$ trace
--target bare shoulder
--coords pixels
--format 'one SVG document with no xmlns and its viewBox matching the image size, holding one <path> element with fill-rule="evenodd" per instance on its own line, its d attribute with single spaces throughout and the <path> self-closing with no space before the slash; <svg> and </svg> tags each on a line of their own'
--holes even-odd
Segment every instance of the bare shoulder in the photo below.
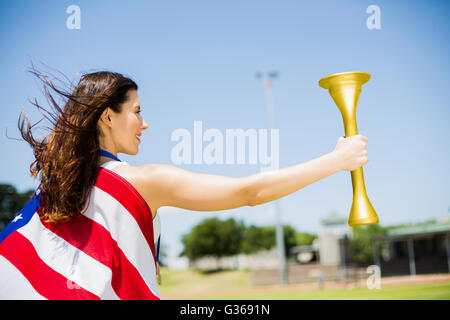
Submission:
<svg viewBox="0 0 450 320">
<path fill-rule="evenodd" d="M 148 203 L 153 215 L 155 215 L 157 210 L 163 206 L 168 206 L 181 208 L 196 211 L 216 211 L 236 208 L 253 203 L 255 191 L 254 185 L 256 180 L 252 176 L 241 178 L 235 178 L 217 175 L 191 172 L 174 166 L 163 164 L 149 164 L 138 167 L 126 166 L 118 166 L 115 171 L 131 183 Z"/>
<path fill-rule="evenodd" d="M 137 190 L 147 203 L 152 213 L 153 217 L 155 216 L 156 212 L 159 208 L 159 203 L 155 196 L 158 181 L 157 180 L 158 172 L 162 172 L 161 168 L 162 169 L 169 167 L 168 165 L 160 164 L 148 164 L 140 166 L 122 165 L 118 166 L 112 170 L 126 180 Z"/>
</svg>

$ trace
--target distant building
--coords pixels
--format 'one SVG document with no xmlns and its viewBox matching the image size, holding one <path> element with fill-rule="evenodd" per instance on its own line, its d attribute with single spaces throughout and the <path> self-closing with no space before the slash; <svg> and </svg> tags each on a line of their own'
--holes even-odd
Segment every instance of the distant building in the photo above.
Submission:
<svg viewBox="0 0 450 320">
<path fill-rule="evenodd" d="M 326 218 L 322 220 L 318 234 L 318 238 L 314 240 L 310 246 L 304 245 L 292 248 L 290 252 L 298 264 L 289 266 L 288 278 L 290 283 L 313 282 L 317 282 L 319 285 L 325 281 L 345 281 L 351 277 L 355 279 L 355 276 L 350 274 L 348 266 L 345 266 L 351 252 L 349 248 L 352 235 L 352 229 L 348 226 L 347 219 L 333 213 Z M 360 272 L 358 268 L 353 268 L 352 274 Z M 259 278 L 260 283 L 264 282 Z"/>
<path fill-rule="evenodd" d="M 341 274 L 340 280 L 344 280 L 350 277 L 352 272 L 361 271 L 370 264 L 379 265 L 382 276 L 410 275 L 442 273 L 450 272 L 450 218 L 439 223 L 418 226 L 414 226 L 394 229 L 387 231 L 386 235 L 372 238 L 373 250 L 373 261 L 369 261 L 365 264 L 357 262 L 352 259 L 353 250 L 351 243 L 353 237 L 352 228 L 348 227 L 346 219 L 334 214 L 322 220 L 317 241 L 314 245 L 294 247 L 291 251 L 299 264 L 305 267 L 315 263 L 321 266 L 321 271 L 334 266 L 336 270 L 335 274 Z"/>
<path fill-rule="evenodd" d="M 322 220 L 318 236 L 319 242 L 319 251 L 320 263 L 323 265 L 341 265 L 343 248 L 341 248 L 342 239 L 348 239 L 352 237 L 352 230 L 347 223 L 347 219 L 341 217 L 334 213 Z"/>
<path fill-rule="evenodd" d="M 316 238 L 311 245 L 304 245 L 292 247 L 290 250 L 290 254 L 294 259 L 297 263 L 304 264 L 316 262 L 318 262 L 319 258 L 319 240 L 320 239 Z"/>
<path fill-rule="evenodd" d="M 450 272 L 450 221 L 444 221 L 440 223 L 418 226 L 407 227 L 388 231 L 386 236 L 374 238 L 374 263 L 380 266 L 382 276 L 427 274 L 436 273 L 445 273 Z M 381 255 L 377 249 L 380 245 L 382 246 Z"/>
<path fill-rule="evenodd" d="M 317 239 L 315 239 L 311 245 L 304 245 L 291 248 L 290 254 L 294 257 L 297 262 L 301 264 L 311 263 L 315 262 L 325 266 L 337 266 L 341 265 L 344 258 L 343 253 L 345 249 L 343 246 L 347 244 L 349 239 L 352 237 L 352 229 L 348 227 L 346 219 L 337 215 L 336 213 L 334 213 L 322 220 Z"/>
<path fill-rule="evenodd" d="M 389 276 L 443 273 L 450 272 L 450 218 L 440 223 L 400 228 L 389 230 L 385 236 L 372 237 L 373 251 L 373 260 L 365 263 L 355 262 L 352 258 L 353 250 L 351 245 L 353 236 L 352 228 L 348 226 L 346 219 L 334 213 L 321 221 L 318 237 L 311 245 L 298 246 L 291 249 L 290 254 L 297 262 L 288 264 L 288 282 L 292 283 L 320 281 L 356 281 L 367 277 L 366 269 L 368 265 L 374 264 L 379 266 L 383 277 Z M 252 270 L 252 285 L 263 285 L 279 283 L 278 267 L 279 262 L 276 249 L 270 251 L 256 253 L 252 255 L 239 255 L 218 259 L 207 257 L 191 263 L 187 260 L 179 261 L 175 264 L 169 262 L 169 267 L 180 269 L 194 266 L 201 269 L 221 268 L 242 269 Z"/>
</svg>

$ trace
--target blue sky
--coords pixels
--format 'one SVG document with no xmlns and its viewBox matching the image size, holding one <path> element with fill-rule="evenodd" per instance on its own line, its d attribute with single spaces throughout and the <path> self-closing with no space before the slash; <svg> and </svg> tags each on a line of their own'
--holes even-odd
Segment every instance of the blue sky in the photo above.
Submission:
<svg viewBox="0 0 450 320">
<path fill-rule="evenodd" d="M 341 115 L 328 93 L 317 85 L 320 78 L 333 73 L 358 70 L 370 73 L 373 78 L 363 87 L 358 106 L 357 118 L 359 132 L 367 137 L 370 162 L 363 168 L 368 195 L 380 218 L 381 226 L 448 218 L 450 205 L 449 180 L 450 139 L 449 120 L 449 1 L 260 1 L 191 1 L 28 1 L 0 2 L 1 71 L 0 88 L 2 98 L 0 112 L 1 135 L 0 182 L 13 184 L 21 191 L 37 187 L 38 182 L 30 177 L 28 167 L 34 159 L 31 148 L 24 142 L 8 139 L 5 135 L 6 126 L 10 137 L 19 138 L 17 120 L 22 107 L 34 123 L 42 117 L 26 99 L 35 97 L 45 105 L 45 100 L 35 79 L 24 70 L 33 62 L 41 61 L 71 77 L 77 72 L 90 72 L 104 69 L 123 73 L 138 82 L 143 116 L 151 127 L 143 133 L 139 154 L 135 156 L 119 154 L 119 158 L 135 166 L 150 163 L 171 163 L 171 149 L 177 144 L 170 139 L 173 130 L 184 128 L 193 133 L 194 120 L 202 120 L 204 131 L 213 127 L 224 133 L 226 129 L 258 129 L 267 127 L 265 92 L 255 73 L 277 70 L 281 76 L 273 83 L 275 127 L 279 129 L 279 159 L 281 168 L 310 160 L 333 150 L 338 137 L 344 134 Z M 352 196 L 350 173 L 341 172 L 281 199 L 282 221 L 300 231 L 317 232 L 321 220 L 334 211 L 344 217 L 348 217 Z M 173 256 L 181 250 L 180 237 L 205 217 L 236 218 L 248 224 L 269 225 L 275 221 L 270 204 L 209 213 L 162 207 L 162 242 Z M 192 165 L 178 165 L 189 171 L 239 177 L 260 172 L 260 165 Z M 74 3 L 81 8 L 81 29 L 68 30 L 66 8 Z M 377 4 L 381 11 L 381 30 L 368 30 L 366 8 Z"/>
</svg>

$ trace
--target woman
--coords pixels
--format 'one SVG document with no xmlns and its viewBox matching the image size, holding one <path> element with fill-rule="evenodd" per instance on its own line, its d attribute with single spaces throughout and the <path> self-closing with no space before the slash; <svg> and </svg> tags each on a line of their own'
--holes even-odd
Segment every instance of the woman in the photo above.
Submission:
<svg viewBox="0 0 450 320">
<path fill-rule="evenodd" d="M 284 197 L 312 183 L 342 170 L 354 170 L 367 163 L 367 138 L 360 135 L 347 138 L 339 137 L 335 150 L 308 162 L 268 172 L 237 178 L 195 173 L 165 164 L 148 164 L 141 166 L 131 166 L 117 158 L 119 153 L 134 155 L 138 154 L 141 133 L 149 127 L 142 117 L 136 82 L 117 73 L 99 72 L 85 74 L 71 93 L 65 93 L 39 72 L 33 71 L 43 82 L 46 95 L 58 113 L 46 118 L 55 121 L 50 135 L 41 142 L 32 138 L 30 122 L 24 130 L 24 120 L 18 124 L 24 138 L 33 147 L 36 159 L 29 168 L 35 178 L 41 172 L 41 183 L 34 197 L 0 235 L 0 289 L 0 298 L 93 299 L 160 299 L 155 281 L 157 251 L 154 244 L 158 236 L 158 209 L 166 205 L 197 211 L 215 211 L 262 204 Z M 61 110 L 48 88 L 67 98 L 66 106 Z M 37 102 L 32 103 L 43 110 Z"/>
</svg>

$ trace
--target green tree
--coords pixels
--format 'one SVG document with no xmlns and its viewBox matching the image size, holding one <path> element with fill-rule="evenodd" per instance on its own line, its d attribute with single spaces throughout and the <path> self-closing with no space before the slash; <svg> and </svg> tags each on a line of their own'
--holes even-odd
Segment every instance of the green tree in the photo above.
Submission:
<svg viewBox="0 0 450 320">
<path fill-rule="evenodd" d="M 296 241 L 298 246 L 305 245 L 312 245 L 313 242 L 316 238 L 317 240 L 317 235 L 303 232 L 297 232 L 296 235 Z"/>
<path fill-rule="evenodd" d="M 14 186 L 9 184 L 0 184 L 0 229 L 1 231 L 25 205 L 31 198 L 34 194 L 35 190 L 28 190 L 22 193 L 18 192 Z"/>
<path fill-rule="evenodd" d="M 194 260 L 201 257 L 209 255 L 217 258 L 242 253 L 251 253 L 263 250 L 267 250 L 276 246 L 276 242 L 275 227 L 271 226 L 258 227 L 254 226 L 246 227 L 242 222 L 238 222 L 233 219 L 222 221 L 216 218 L 209 218 L 194 226 L 190 232 L 182 237 L 183 249 L 181 256 L 185 256 Z M 295 229 L 290 226 L 286 225 L 283 228 L 285 248 L 287 254 L 293 246 L 297 245 Z"/>
<path fill-rule="evenodd" d="M 184 247 L 182 254 L 191 259 L 196 259 L 208 255 L 214 256 L 217 258 L 236 254 L 240 252 L 241 245 L 243 234 L 245 228 L 242 222 L 237 222 L 233 219 L 222 221 L 216 218 L 210 218 L 204 220 L 192 229 L 190 233 L 183 236 L 182 240 Z"/>
<path fill-rule="evenodd" d="M 297 244 L 296 234 L 297 234 L 296 230 L 292 227 L 288 225 L 284 225 L 283 227 L 283 231 L 285 248 L 285 253 L 288 258 L 290 250 L 290 249 L 296 246 Z"/>
<path fill-rule="evenodd" d="M 248 254 L 256 252 L 262 250 L 268 250 L 274 247 L 276 242 L 275 239 L 275 231 L 274 227 L 270 226 L 262 227 L 258 227 L 252 225 L 246 229 L 243 236 L 243 240 L 241 250 L 242 253 Z"/>
<path fill-rule="evenodd" d="M 386 230 L 378 224 L 373 225 L 354 227 L 353 230 L 353 237 L 351 241 L 352 253 L 352 257 L 355 261 L 364 263 L 373 261 L 373 237 L 385 235 Z M 377 250 L 381 250 L 379 247 Z"/>
<path fill-rule="evenodd" d="M 274 226 L 268 226 L 258 227 L 253 225 L 245 229 L 243 238 L 241 252 L 248 254 L 256 252 L 262 250 L 268 250 L 276 246 L 276 231 Z M 283 225 L 283 231 L 284 241 L 286 254 L 288 254 L 291 248 L 297 245 L 296 236 L 296 232 L 294 228 L 288 225 Z"/>
</svg>

